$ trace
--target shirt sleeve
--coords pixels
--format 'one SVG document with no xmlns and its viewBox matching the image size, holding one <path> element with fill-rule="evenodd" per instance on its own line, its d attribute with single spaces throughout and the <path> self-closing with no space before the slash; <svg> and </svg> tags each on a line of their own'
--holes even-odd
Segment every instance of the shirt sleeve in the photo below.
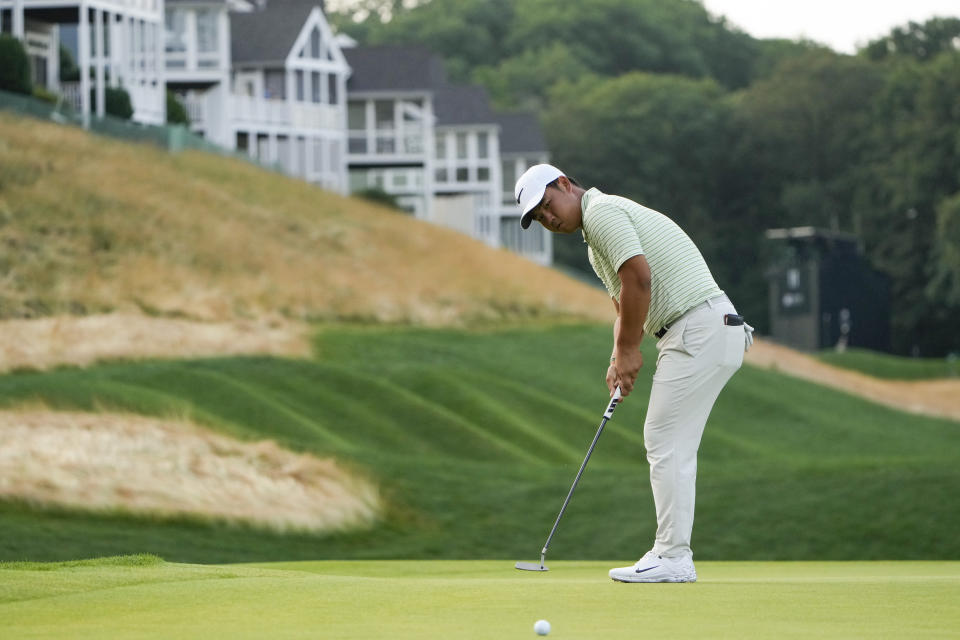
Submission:
<svg viewBox="0 0 960 640">
<path fill-rule="evenodd" d="M 593 211 L 586 225 L 587 234 L 590 239 L 591 248 L 601 256 L 611 265 L 615 274 L 619 271 L 622 264 L 630 258 L 644 253 L 638 234 L 626 210 L 613 204 L 601 204 Z"/>
</svg>

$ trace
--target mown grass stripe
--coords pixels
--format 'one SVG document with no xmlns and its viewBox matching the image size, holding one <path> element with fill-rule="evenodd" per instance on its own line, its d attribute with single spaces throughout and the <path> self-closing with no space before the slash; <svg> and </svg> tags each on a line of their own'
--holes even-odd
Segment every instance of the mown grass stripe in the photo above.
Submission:
<svg viewBox="0 0 960 640">
<path fill-rule="evenodd" d="M 276 399 L 273 395 L 261 388 L 255 387 L 221 371 L 206 368 L 194 369 L 196 374 L 206 377 L 243 392 L 249 397 L 256 398 L 275 411 L 319 436 L 330 445 L 349 451 L 356 449 L 354 444 L 333 432 L 316 419 L 304 415 L 286 403 Z"/>
</svg>

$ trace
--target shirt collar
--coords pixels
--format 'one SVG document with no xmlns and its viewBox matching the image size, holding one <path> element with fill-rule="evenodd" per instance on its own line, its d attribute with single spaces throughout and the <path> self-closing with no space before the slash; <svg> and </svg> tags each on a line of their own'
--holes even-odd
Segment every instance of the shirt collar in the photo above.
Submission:
<svg viewBox="0 0 960 640">
<path fill-rule="evenodd" d="M 597 196 L 604 194 L 597 188 L 593 187 L 585 191 L 581 200 L 581 205 L 582 219 L 591 201 Z M 589 239 L 586 232 L 586 226 L 581 219 L 581 229 L 584 242 L 589 243 Z"/>
</svg>

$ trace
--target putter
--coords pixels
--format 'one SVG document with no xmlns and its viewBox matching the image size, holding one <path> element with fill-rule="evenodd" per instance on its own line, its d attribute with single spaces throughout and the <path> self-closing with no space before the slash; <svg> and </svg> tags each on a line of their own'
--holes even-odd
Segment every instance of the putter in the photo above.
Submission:
<svg viewBox="0 0 960 640">
<path fill-rule="evenodd" d="M 516 563 L 515 568 L 519 570 L 530 571 L 548 571 L 545 562 L 545 557 L 554 534 L 576 487 L 583 473 L 589 459 L 608 420 L 611 419 L 615 408 L 622 398 L 619 385 L 615 391 L 605 412 L 595 436 L 582 463 L 547 539 L 542 549 L 539 564 L 521 561 Z"/>
</svg>

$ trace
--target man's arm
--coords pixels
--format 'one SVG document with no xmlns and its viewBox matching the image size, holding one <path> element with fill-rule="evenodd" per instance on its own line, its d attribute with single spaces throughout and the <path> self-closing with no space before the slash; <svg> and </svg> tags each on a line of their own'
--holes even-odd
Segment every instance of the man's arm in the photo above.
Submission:
<svg viewBox="0 0 960 640">
<path fill-rule="evenodd" d="M 612 391 L 618 384 L 624 397 L 631 392 L 642 364 L 642 355 L 639 348 L 643 335 L 643 326 L 649 310 L 650 299 L 651 273 L 645 257 L 641 254 L 632 257 L 625 261 L 618 270 L 621 285 L 620 300 L 617 306 L 618 314 L 614 329 L 614 352 L 612 365 L 616 370 L 615 379 L 612 385 L 608 374 L 608 385 Z"/>
</svg>

